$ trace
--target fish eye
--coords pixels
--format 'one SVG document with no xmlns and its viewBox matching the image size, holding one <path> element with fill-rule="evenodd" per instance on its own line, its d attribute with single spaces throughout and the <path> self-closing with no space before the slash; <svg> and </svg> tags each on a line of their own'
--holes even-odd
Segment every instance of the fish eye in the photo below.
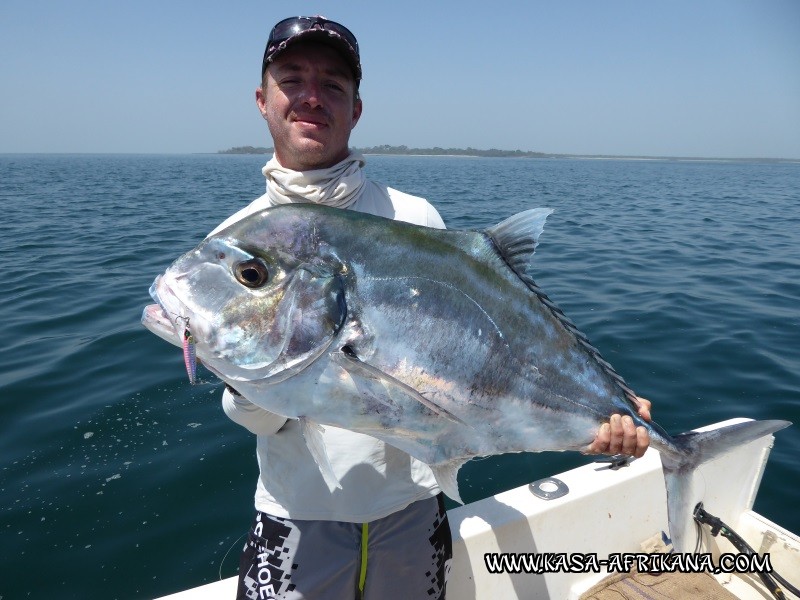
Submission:
<svg viewBox="0 0 800 600">
<path fill-rule="evenodd" d="M 269 272 L 265 264 L 260 259 L 252 259 L 237 264 L 234 268 L 234 275 L 238 282 L 249 288 L 259 288 L 268 282 L 269 278 Z"/>
</svg>

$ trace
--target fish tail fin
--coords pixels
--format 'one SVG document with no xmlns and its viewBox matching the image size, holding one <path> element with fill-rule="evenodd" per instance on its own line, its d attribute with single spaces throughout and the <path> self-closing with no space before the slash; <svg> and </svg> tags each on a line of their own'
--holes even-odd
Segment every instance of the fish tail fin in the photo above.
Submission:
<svg viewBox="0 0 800 600">
<path fill-rule="evenodd" d="M 660 449 L 667 494 L 668 521 L 674 552 L 692 552 L 694 547 L 694 522 L 692 516 L 695 506 L 700 499 L 694 497 L 692 487 L 692 474 L 697 467 L 740 446 L 789 426 L 790 422 L 781 420 L 755 421 L 751 420 L 730 425 L 717 429 L 702 431 L 691 431 L 674 437 L 670 448 Z"/>
</svg>

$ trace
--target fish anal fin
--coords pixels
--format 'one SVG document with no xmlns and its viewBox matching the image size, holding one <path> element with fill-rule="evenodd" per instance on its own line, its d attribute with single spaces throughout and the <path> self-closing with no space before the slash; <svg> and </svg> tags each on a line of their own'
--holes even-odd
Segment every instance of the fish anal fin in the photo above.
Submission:
<svg viewBox="0 0 800 600">
<path fill-rule="evenodd" d="M 327 450 L 322 434 L 325 430 L 321 425 L 304 417 L 299 418 L 301 430 L 307 446 L 309 450 L 316 462 L 328 488 L 332 492 L 336 489 L 341 489 L 341 485 L 333 470 L 328 457 Z"/>
<path fill-rule="evenodd" d="M 464 504 L 460 496 L 458 485 L 457 477 L 459 469 L 470 459 L 457 459 L 446 462 L 430 466 L 439 486 L 446 495 L 460 504 Z"/>
</svg>

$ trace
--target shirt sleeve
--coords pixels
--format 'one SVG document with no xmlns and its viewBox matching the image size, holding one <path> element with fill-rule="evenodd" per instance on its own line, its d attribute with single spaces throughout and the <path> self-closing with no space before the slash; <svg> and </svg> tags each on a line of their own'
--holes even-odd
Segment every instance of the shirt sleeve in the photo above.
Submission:
<svg viewBox="0 0 800 600">
<path fill-rule="evenodd" d="M 245 428 L 252 433 L 258 435 L 270 435 L 276 433 L 287 422 L 286 418 L 266 410 L 254 404 L 242 396 L 233 393 L 226 387 L 222 396 L 222 408 L 228 418 Z"/>
<path fill-rule="evenodd" d="M 206 237 L 210 237 L 218 233 L 227 227 L 237 222 L 254 213 L 269 207 L 271 206 L 267 194 L 264 194 L 226 219 L 211 231 Z"/>
</svg>

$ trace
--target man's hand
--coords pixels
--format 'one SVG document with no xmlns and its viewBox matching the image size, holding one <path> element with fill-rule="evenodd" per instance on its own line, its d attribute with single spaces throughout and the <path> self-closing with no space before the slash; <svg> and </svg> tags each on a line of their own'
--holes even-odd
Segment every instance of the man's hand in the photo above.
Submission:
<svg viewBox="0 0 800 600">
<path fill-rule="evenodd" d="M 605 454 L 612 455 L 621 454 L 641 458 L 650 444 L 649 434 L 643 426 L 635 427 L 631 416 L 622 416 L 616 414 L 611 416 L 609 423 L 604 423 L 599 429 L 594 441 L 584 449 L 583 454 Z M 639 404 L 638 415 L 647 422 L 651 420 L 650 410 L 652 402 L 640 397 L 636 397 Z"/>
</svg>

